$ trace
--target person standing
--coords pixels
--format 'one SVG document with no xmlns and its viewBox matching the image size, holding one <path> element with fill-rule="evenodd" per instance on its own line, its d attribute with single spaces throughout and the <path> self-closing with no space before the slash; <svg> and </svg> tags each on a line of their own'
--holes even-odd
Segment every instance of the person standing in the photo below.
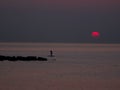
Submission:
<svg viewBox="0 0 120 90">
<path fill-rule="evenodd" d="M 50 57 L 53 57 L 54 55 L 53 56 L 53 52 L 54 51 L 50 50 Z"/>
</svg>

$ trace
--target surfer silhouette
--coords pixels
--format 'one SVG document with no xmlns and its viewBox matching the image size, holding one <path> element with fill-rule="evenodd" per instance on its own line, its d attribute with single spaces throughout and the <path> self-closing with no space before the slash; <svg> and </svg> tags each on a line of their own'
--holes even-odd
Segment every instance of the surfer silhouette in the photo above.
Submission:
<svg viewBox="0 0 120 90">
<path fill-rule="evenodd" d="M 53 52 L 54 51 L 50 50 L 50 57 L 53 57 Z"/>
<path fill-rule="evenodd" d="M 50 57 L 54 57 L 53 52 L 54 51 L 50 50 Z"/>
<path fill-rule="evenodd" d="M 56 59 L 55 55 L 54 55 L 52 50 L 50 50 L 49 53 L 48 57 L 48 61 L 56 61 Z"/>
</svg>

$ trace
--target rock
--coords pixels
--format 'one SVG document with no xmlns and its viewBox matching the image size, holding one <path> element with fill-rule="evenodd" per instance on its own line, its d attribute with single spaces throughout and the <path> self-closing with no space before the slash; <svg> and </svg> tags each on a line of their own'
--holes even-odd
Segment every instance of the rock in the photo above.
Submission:
<svg viewBox="0 0 120 90">
<path fill-rule="evenodd" d="M 4 60 L 13 61 L 47 61 L 47 58 L 40 57 L 32 56 L 22 57 L 24 56 L 6 56 L 0 55 L 0 61 L 6 61 Z"/>
</svg>

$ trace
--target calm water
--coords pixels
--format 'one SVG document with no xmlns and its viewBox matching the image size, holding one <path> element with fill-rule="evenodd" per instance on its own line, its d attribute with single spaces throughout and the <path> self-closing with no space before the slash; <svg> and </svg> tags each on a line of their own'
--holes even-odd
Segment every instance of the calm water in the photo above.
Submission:
<svg viewBox="0 0 120 90">
<path fill-rule="evenodd" d="M 49 58 L 49 61 L 45 62 L 33 62 L 35 61 L 29 62 L 21 62 L 23 61 L 15 62 L 10 62 L 8 61 L 0 62 L 0 90 L 120 90 L 120 44 L 73 44 L 53 43 L 0 43 L 0 55 L 7 55 L 12 56 L 14 55 L 18 56 L 20 55 L 25 56 L 32 55 L 46 57 L 49 55 L 49 50 L 53 50 L 56 57 L 56 61 L 52 60 L 52 58 Z"/>
</svg>

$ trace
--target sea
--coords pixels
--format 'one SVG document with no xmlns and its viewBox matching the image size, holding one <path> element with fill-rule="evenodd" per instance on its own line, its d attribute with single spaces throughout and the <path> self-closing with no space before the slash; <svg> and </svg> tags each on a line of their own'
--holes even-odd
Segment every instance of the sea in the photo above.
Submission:
<svg viewBox="0 0 120 90">
<path fill-rule="evenodd" d="M 11 56 L 38 56 L 48 58 L 48 61 L 18 61 L 14 62 L 10 61 L 0 61 L 0 90 L 120 90 L 120 44 L 100 44 L 80 43 L 0 43 L 0 55 Z M 52 50 L 55 57 L 49 57 L 50 54 L 50 50 Z"/>
</svg>

